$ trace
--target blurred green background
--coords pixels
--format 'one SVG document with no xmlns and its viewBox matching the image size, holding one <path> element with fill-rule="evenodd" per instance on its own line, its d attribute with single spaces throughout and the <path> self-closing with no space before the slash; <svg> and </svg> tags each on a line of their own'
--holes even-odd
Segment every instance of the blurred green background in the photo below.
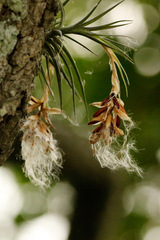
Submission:
<svg viewBox="0 0 160 240">
<path fill-rule="evenodd" d="M 135 49 L 129 53 L 134 61 L 134 65 L 119 57 L 119 58 L 127 73 L 130 81 L 129 92 L 129 97 L 126 97 L 124 86 L 121 82 L 121 95 L 125 104 L 125 108 L 132 118 L 137 124 L 138 128 L 132 131 L 132 135 L 135 140 L 138 151 L 134 156 L 138 165 L 144 170 L 143 180 L 134 174 L 129 175 L 124 169 L 114 173 L 107 169 L 101 169 L 97 161 L 93 156 L 88 141 L 89 132 L 93 128 L 87 126 L 87 119 L 83 104 L 77 101 L 77 123 L 73 117 L 71 91 L 64 83 L 63 90 L 64 110 L 74 123 L 79 125 L 74 127 L 69 120 L 60 117 L 52 119 L 56 129 L 54 133 L 64 153 L 64 164 L 59 182 L 52 185 L 50 189 L 43 192 L 29 182 L 22 172 L 23 162 L 20 155 L 20 135 L 15 144 L 15 151 L 10 158 L 0 170 L 0 240 L 7 240 L 110 240 L 160 240 L 160 113 L 159 109 L 160 103 L 160 0 L 126 0 L 100 21 L 101 24 L 115 20 L 128 19 L 134 21 L 129 26 L 113 30 L 110 34 L 123 35 L 127 36 L 126 38 L 119 36 L 118 40 Z M 88 104 L 95 101 L 101 101 L 108 96 L 111 86 L 110 80 L 111 74 L 108 62 L 108 58 L 101 47 L 85 39 L 77 38 L 95 52 L 97 56 L 93 55 L 75 44 L 66 42 L 76 61 L 84 82 Z M 71 0 L 66 6 L 66 25 L 74 23 L 88 12 L 97 1 L 89 0 L 85 1 Z M 115 1 L 103 0 L 96 12 L 100 12 L 117 2 Z M 42 90 L 37 78 L 35 82 L 36 87 L 34 95 L 40 98 L 42 94 Z M 56 80 L 53 86 L 56 98 L 56 104 L 51 101 L 51 105 L 59 107 L 59 101 Z M 96 108 L 89 106 L 89 118 L 91 118 Z"/>
</svg>

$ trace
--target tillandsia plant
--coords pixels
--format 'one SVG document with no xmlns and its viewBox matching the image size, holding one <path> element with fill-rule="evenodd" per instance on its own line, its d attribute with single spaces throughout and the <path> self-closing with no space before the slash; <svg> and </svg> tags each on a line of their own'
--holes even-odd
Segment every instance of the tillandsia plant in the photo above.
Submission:
<svg viewBox="0 0 160 240">
<path fill-rule="evenodd" d="M 102 167 L 108 167 L 112 169 L 123 167 L 130 171 L 135 171 L 141 176 L 141 170 L 134 162 L 131 156 L 130 151 L 135 149 L 133 141 L 128 141 L 128 136 L 130 131 L 134 125 L 131 119 L 127 114 L 124 108 L 124 104 L 120 96 L 120 84 L 117 71 L 118 69 L 125 86 L 126 94 L 128 94 L 127 89 L 128 78 L 124 69 L 116 56 L 118 54 L 124 57 L 131 62 L 132 61 L 124 49 L 123 51 L 124 46 L 116 41 L 112 35 L 108 34 L 107 30 L 129 24 L 130 20 L 122 20 L 109 23 L 103 25 L 89 26 L 96 22 L 124 1 L 121 1 L 98 15 L 90 18 L 101 2 L 101 0 L 96 4 L 86 16 L 76 23 L 70 26 L 64 26 L 65 13 L 64 8 L 69 1 L 67 0 L 63 3 L 59 2 L 60 15 L 53 24 L 52 30 L 47 34 L 44 45 L 43 52 L 46 62 L 46 71 L 42 66 L 39 75 L 45 80 L 46 84 L 43 98 L 39 100 L 32 96 L 30 102 L 28 109 L 28 114 L 38 108 L 38 114 L 30 116 L 23 125 L 22 130 L 25 132 L 22 140 L 22 156 L 25 161 L 24 169 L 27 175 L 36 185 L 45 186 L 49 186 L 50 182 L 50 177 L 57 178 L 62 161 L 62 154 L 57 145 L 57 141 L 53 139 L 52 134 L 49 128 L 42 119 L 43 116 L 45 120 L 52 128 L 53 126 L 48 114 L 58 114 L 62 113 L 63 106 L 62 81 L 66 81 L 72 91 L 73 106 L 73 110 L 76 115 L 76 107 L 75 98 L 77 97 L 83 100 L 87 111 L 87 103 L 82 78 L 75 61 L 65 44 L 65 38 L 78 44 L 94 54 L 89 48 L 70 36 L 70 34 L 80 35 L 89 39 L 102 46 L 106 52 L 110 60 L 110 65 L 112 73 L 111 84 L 112 82 L 112 88 L 108 97 L 101 102 L 95 102 L 90 105 L 100 108 L 94 115 L 92 120 L 87 124 L 92 125 L 100 124 L 92 133 L 89 140 L 92 146 L 94 154 L 99 161 Z M 60 109 L 48 107 L 48 94 L 54 95 L 51 85 L 52 78 L 50 72 L 53 68 L 56 75 L 58 85 L 60 101 Z M 75 86 L 75 81 L 78 81 L 82 92 L 78 92 Z M 123 126 L 124 130 L 120 129 L 120 122 L 124 122 Z"/>
<path fill-rule="evenodd" d="M 51 179 L 51 177 L 56 180 L 58 177 L 59 171 L 62 165 L 62 154 L 60 150 L 57 145 L 57 141 L 53 138 L 52 133 L 49 128 L 46 124 L 47 122 L 52 128 L 54 127 L 49 117 L 50 114 L 60 114 L 63 112 L 59 109 L 55 108 L 50 108 L 48 105 L 48 97 L 49 89 L 47 84 L 44 89 L 44 94 L 41 100 L 39 100 L 32 96 L 29 102 L 30 106 L 28 108 L 28 113 L 32 113 L 36 109 L 38 110 L 37 114 L 32 115 L 26 119 L 22 127 L 24 134 L 22 138 L 22 158 L 26 161 L 23 169 L 26 174 L 29 178 L 35 185 L 39 185 L 41 188 L 45 187 L 49 187 Z M 44 116 L 45 122 L 42 119 Z M 46 76 L 47 80 L 49 78 Z"/>
<path fill-rule="evenodd" d="M 120 72 L 123 79 L 123 71 L 126 76 L 126 74 L 124 70 L 119 61 L 114 53 L 111 49 L 104 46 L 104 48 L 109 57 L 110 61 L 110 65 L 112 73 L 111 84 L 112 82 L 112 88 L 108 97 L 101 102 L 95 102 L 90 104 L 99 108 L 101 108 L 93 115 L 93 119 L 87 125 L 99 125 L 92 133 L 89 140 L 92 146 L 95 155 L 100 163 L 102 167 L 107 167 L 114 170 L 125 167 L 127 171 L 131 171 L 136 172 L 141 176 L 142 170 L 137 166 L 132 157 L 131 151 L 136 149 L 134 145 L 134 140 L 128 139 L 130 131 L 134 126 L 134 124 L 130 117 L 127 114 L 124 108 L 124 103 L 120 96 L 120 84 L 117 72 L 117 66 Z M 123 123 L 124 131 L 120 128 L 121 120 Z M 119 142 L 117 138 L 121 136 L 124 138 Z"/>
</svg>

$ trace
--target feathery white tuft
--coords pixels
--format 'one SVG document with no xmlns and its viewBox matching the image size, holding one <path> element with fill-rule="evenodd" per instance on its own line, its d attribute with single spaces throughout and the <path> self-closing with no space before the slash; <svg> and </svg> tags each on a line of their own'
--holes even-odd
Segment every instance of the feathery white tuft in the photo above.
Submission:
<svg viewBox="0 0 160 240">
<path fill-rule="evenodd" d="M 52 179 L 58 179 L 58 175 L 61 167 L 62 167 L 62 154 L 60 150 L 57 145 L 57 140 L 53 139 L 52 134 L 47 126 L 38 118 L 29 117 L 23 125 L 22 130 L 24 133 L 22 140 L 22 157 L 25 161 L 23 169 L 25 173 L 34 184 L 40 186 L 40 188 L 49 187 Z M 45 128 L 42 127 L 47 127 Z"/>
<path fill-rule="evenodd" d="M 107 167 L 112 170 L 117 170 L 121 168 L 125 168 L 128 172 L 135 172 L 140 176 L 142 177 L 142 172 L 143 172 L 141 168 L 137 166 L 132 156 L 132 151 L 137 151 L 134 141 L 132 139 L 128 139 L 129 134 L 131 129 L 133 128 L 133 124 L 127 124 L 123 122 L 125 126 L 126 132 L 123 138 L 123 142 L 121 143 L 116 137 L 112 137 L 110 140 L 110 144 L 105 145 L 107 144 L 106 143 L 105 139 L 99 139 L 96 143 L 92 145 L 93 150 L 96 157 L 100 163 L 101 167 Z M 107 139 L 108 141 L 108 136 Z"/>
</svg>

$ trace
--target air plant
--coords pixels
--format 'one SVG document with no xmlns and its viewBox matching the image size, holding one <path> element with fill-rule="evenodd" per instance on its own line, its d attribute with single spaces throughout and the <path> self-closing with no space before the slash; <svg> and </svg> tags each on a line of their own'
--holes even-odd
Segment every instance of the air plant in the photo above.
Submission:
<svg viewBox="0 0 160 240">
<path fill-rule="evenodd" d="M 132 62 L 131 58 L 127 55 L 125 51 L 121 48 L 123 45 L 113 40 L 112 36 L 106 33 L 98 33 L 96 32 L 104 30 L 106 31 L 110 29 L 115 28 L 129 24 L 131 21 L 127 20 L 123 20 L 117 21 L 103 25 L 98 25 L 94 27 L 90 27 L 91 24 L 96 22 L 116 7 L 123 2 L 123 0 L 111 7 L 95 17 L 90 19 L 91 16 L 100 4 L 102 0 L 100 0 L 91 10 L 86 16 L 76 23 L 70 26 L 63 26 L 64 22 L 65 14 L 63 6 L 65 6 L 68 1 L 65 1 L 63 5 L 60 4 L 61 15 L 61 19 L 55 22 L 55 27 L 47 36 L 45 40 L 44 49 L 44 54 L 46 57 L 48 62 L 54 66 L 57 78 L 58 85 L 59 89 L 60 102 L 60 106 L 62 109 L 62 80 L 66 81 L 72 90 L 73 108 L 75 113 L 76 108 L 75 103 L 75 98 L 76 96 L 80 97 L 80 94 L 75 87 L 75 81 L 78 80 L 81 90 L 82 98 L 84 102 L 87 111 L 87 103 L 83 84 L 82 80 L 81 75 L 74 59 L 65 45 L 65 38 L 78 44 L 83 47 L 88 51 L 94 54 L 89 48 L 78 41 L 69 35 L 80 35 L 89 39 L 95 42 L 100 45 L 112 49 L 116 53 L 124 57 L 128 60 Z M 125 81 L 123 78 L 125 85 L 126 85 Z"/>
<path fill-rule="evenodd" d="M 54 113 L 61 113 L 63 106 L 62 81 L 66 81 L 72 91 L 73 106 L 73 110 L 76 115 L 76 109 L 75 98 L 77 97 L 83 100 L 86 110 L 88 109 L 82 78 L 75 61 L 65 44 L 65 38 L 78 44 L 94 54 L 89 48 L 69 35 L 80 35 L 89 39 L 102 46 L 105 50 L 110 60 L 110 65 L 112 72 L 112 76 L 111 80 L 112 86 L 111 92 L 107 98 L 101 102 L 92 103 L 92 105 L 101 108 L 93 115 L 93 119 L 87 124 L 92 125 L 99 125 L 92 133 L 89 140 L 92 146 L 94 154 L 99 161 L 102 167 L 108 167 L 112 169 L 116 169 L 124 166 L 129 171 L 135 171 L 140 175 L 141 171 L 134 162 L 129 151 L 135 149 L 133 142 L 128 142 L 129 131 L 133 128 L 133 123 L 131 119 L 127 114 L 124 108 L 124 104 L 120 96 L 120 84 L 117 70 L 118 69 L 126 89 L 126 94 L 128 94 L 127 88 L 128 80 L 127 74 L 116 56 L 117 53 L 122 56 L 132 63 L 131 59 L 123 49 L 124 45 L 117 42 L 106 30 L 128 25 L 132 21 L 126 20 L 122 20 L 109 23 L 103 25 L 89 26 L 96 22 L 123 2 L 123 0 L 119 2 L 95 17 L 91 17 L 93 13 L 101 3 L 101 0 L 96 4 L 86 16 L 76 23 L 70 26 L 64 26 L 65 14 L 64 7 L 70 0 L 66 0 L 63 4 L 59 1 L 59 6 L 61 17 L 55 20 L 54 27 L 47 35 L 45 41 L 43 49 L 43 55 L 46 60 L 46 73 L 42 66 L 40 74 L 46 82 L 43 99 L 38 100 L 32 96 L 28 110 L 28 114 L 39 107 L 39 113 L 29 117 L 22 127 L 24 134 L 22 142 L 22 156 L 25 161 L 25 170 L 28 176 L 38 185 L 49 185 L 50 181 L 48 177 L 50 174 L 55 177 L 53 170 L 61 167 L 62 156 L 57 146 L 56 140 L 53 140 L 48 126 L 43 122 L 41 117 L 43 116 L 48 124 L 53 127 L 48 115 Z M 50 69 L 54 69 L 58 85 L 60 101 L 60 109 L 50 109 L 45 106 L 48 101 L 48 95 L 50 93 L 54 97 L 53 91 L 51 87 L 51 82 Z M 44 159 L 49 158 L 45 160 L 49 165 L 41 162 L 36 155 L 36 151 L 38 151 L 39 147 L 37 149 L 33 147 L 36 141 L 44 145 L 42 150 Z M 75 81 L 79 82 L 81 92 L 77 91 Z M 121 146 L 118 140 L 119 136 L 124 137 Z M 120 122 L 124 122 L 124 131 L 120 127 Z M 42 168 L 35 166 L 33 162 L 37 162 Z M 30 147 L 26 150 L 26 143 Z M 28 153 L 30 148 L 33 154 Z M 46 140 L 47 144 L 43 144 Z M 47 156 L 45 158 L 45 151 Z M 30 162 L 32 166 L 30 169 Z"/>
<path fill-rule="evenodd" d="M 49 108 L 48 103 L 49 98 L 48 97 L 49 89 L 47 85 L 46 85 L 44 90 L 44 94 L 41 100 L 39 100 L 32 96 L 29 102 L 28 113 L 31 113 L 36 110 L 38 111 L 37 114 L 34 114 L 28 117 L 24 122 L 21 130 L 24 132 L 22 139 L 22 157 L 25 161 L 23 169 L 26 175 L 34 184 L 39 186 L 42 188 L 49 187 L 53 177 L 54 180 L 58 179 L 59 172 L 62 166 L 62 153 L 58 146 L 57 141 L 53 137 L 52 133 L 49 128 L 46 124 L 47 122 L 53 129 L 54 127 L 49 116 L 51 114 L 60 114 L 63 112 L 59 109 L 55 108 Z M 44 120 L 41 118 L 44 117 Z"/>
<path fill-rule="evenodd" d="M 137 172 L 141 177 L 142 171 L 136 164 L 133 159 L 131 152 L 136 150 L 134 142 L 132 139 L 129 139 L 129 135 L 130 131 L 134 126 L 134 124 L 130 117 L 127 114 L 124 108 L 124 103 L 121 98 L 120 93 L 120 84 L 118 75 L 117 70 L 117 66 L 123 78 L 123 74 L 124 70 L 120 64 L 120 63 L 115 55 L 112 50 L 104 46 L 106 52 L 110 59 L 110 65 L 112 72 L 112 79 L 111 77 L 112 88 L 110 93 L 108 97 L 101 102 L 95 102 L 90 105 L 100 108 L 93 116 L 93 119 L 87 125 L 99 125 L 92 133 L 89 140 L 92 146 L 95 157 L 96 156 L 102 167 L 107 167 L 113 170 L 121 168 L 125 168 L 128 172 Z M 123 123 L 124 131 L 119 127 Z M 122 137 L 121 141 L 118 141 L 118 139 L 121 135 Z"/>
</svg>

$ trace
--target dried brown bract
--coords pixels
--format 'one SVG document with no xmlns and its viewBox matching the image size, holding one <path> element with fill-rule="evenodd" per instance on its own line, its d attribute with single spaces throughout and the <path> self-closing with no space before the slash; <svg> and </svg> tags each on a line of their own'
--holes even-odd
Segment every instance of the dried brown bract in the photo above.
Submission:
<svg viewBox="0 0 160 240">
<path fill-rule="evenodd" d="M 131 150 L 136 150 L 134 143 L 131 139 L 129 141 L 129 136 L 130 130 L 135 126 L 131 119 L 127 114 L 124 108 L 124 104 L 120 97 L 120 85 L 116 67 L 121 68 L 121 66 L 117 58 L 111 49 L 104 47 L 110 59 L 110 64 L 112 72 L 111 82 L 112 84 L 112 88 L 110 93 L 108 97 L 101 102 L 95 102 L 90 105 L 100 108 L 93 116 L 93 119 L 87 125 L 99 125 L 95 128 L 90 137 L 89 140 L 92 146 L 95 157 L 96 156 L 102 167 L 107 167 L 114 170 L 119 168 L 124 167 L 129 171 L 136 171 L 141 176 L 141 170 L 135 163 L 133 159 L 131 154 Z M 122 142 L 118 141 L 118 137 L 122 136 L 121 141 Z M 119 127 L 123 124 L 123 130 Z"/>
<path fill-rule="evenodd" d="M 95 125 L 100 124 L 92 133 L 91 137 L 90 138 L 90 142 L 91 144 L 95 144 L 100 138 L 104 139 L 104 140 L 107 146 L 111 143 L 113 136 L 117 137 L 120 135 L 124 135 L 124 134 L 123 130 L 119 128 L 120 126 L 120 119 L 128 121 L 132 124 L 132 120 L 130 118 L 127 114 L 123 106 L 125 106 L 124 105 L 121 99 L 117 98 L 114 93 L 111 93 L 104 101 L 96 103 L 92 103 L 91 105 L 101 108 L 93 115 L 93 119 L 87 124 L 90 125 Z"/>
<path fill-rule="evenodd" d="M 38 113 L 27 118 L 22 127 L 24 134 L 22 138 L 22 157 L 25 162 L 23 169 L 25 173 L 34 184 L 39 186 L 42 188 L 49 187 L 52 179 L 57 179 L 59 173 L 62 166 L 62 153 L 58 147 L 57 140 L 54 139 L 51 132 L 49 128 L 46 124 L 42 119 L 43 116 L 45 120 L 51 127 L 54 127 L 49 117 L 50 114 L 61 114 L 61 110 L 56 108 L 48 108 L 48 95 L 49 91 L 46 85 L 44 92 L 44 94 L 41 100 L 39 100 L 32 96 L 29 103 L 28 114 L 37 109 Z"/>
</svg>

